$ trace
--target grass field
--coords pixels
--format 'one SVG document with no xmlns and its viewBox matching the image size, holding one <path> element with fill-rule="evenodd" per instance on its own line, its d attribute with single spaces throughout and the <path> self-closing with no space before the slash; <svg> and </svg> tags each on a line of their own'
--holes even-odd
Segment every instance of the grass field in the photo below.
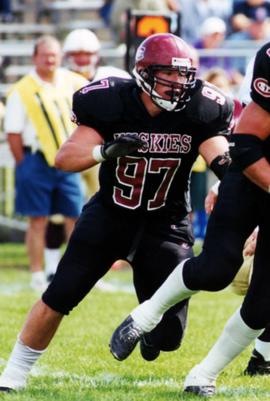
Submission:
<svg viewBox="0 0 270 401">
<path fill-rule="evenodd" d="M 191 395 L 182 393 L 182 383 L 190 368 L 204 356 L 219 334 L 224 323 L 241 302 L 241 298 L 231 293 L 229 289 L 217 294 L 202 293 L 193 297 L 190 306 L 188 329 L 181 348 L 176 352 L 164 353 L 154 362 L 145 362 L 140 356 L 138 348 L 126 361 L 121 362 L 115 361 L 109 352 L 108 345 L 111 334 L 115 328 L 136 304 L 136 299 L 132 288 L 130 271 L 111 271 L 104 279 L 114 286 L 114 292 L 105 292 L 95 288 L 71 314 L 65 318 L 56 336 L 48 350 L 39 361 L 30 377 L 28 388 L 23 392 L 11 394 L 1 394 L 0 399 L 19 401 L 158 401 L 197 400 L 201 398 Z M 29 276 L 24 248 L 19 245 L 0 245 L 0 369 L 4 366 L 29 308 L 38 297 L 28 286 Z M 238 400 L 249 401 L 270 399 L 270 381 L 267 377 L 249 378 L 242 374 L 250 355 L 251 348 L 234 361 L 222 374 L 218 380 L 218 390 L 214 400 Z"/>
</svg>

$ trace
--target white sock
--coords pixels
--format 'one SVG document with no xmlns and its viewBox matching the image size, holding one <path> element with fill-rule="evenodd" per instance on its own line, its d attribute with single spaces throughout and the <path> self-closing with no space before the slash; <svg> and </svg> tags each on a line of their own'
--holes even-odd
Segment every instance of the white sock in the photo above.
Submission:
<svg viewBox="0 0 270 401">
<path fill-rule="evenodd" d="M 166 280 L 153 295 L 151 298 L 139 305 L 132 311 L 131 315 L 134 320 L 142 330 L 144 332 L 150 332 L 159 322 L 162 318 L 163 314 L 171 307 L 177 303 L 189 297 L 196 292 L 189 289 L 184 285 L 182 274 L 183 266 L 187 259 L 176 266 L 176 267 Z"/>
<path fill-rule="evenodd" d="M 34 364 L 37 360 L 46 350 L 35 350 L 23 344 L 23 342 L 18 338 L 4 370 L 0 377 L 0 387 L 7 387 L 13 389 L 21 389 L 25 387 L 28 374 Z"/>
<path fill-rule="evenodd" d="M 56 249 L 51 249 L 45 248 L 44 252 L 45 272 L 47 277 L 52 274 L 55 274 L 57 267 L 61 257 L 61 252 L 60 248 Z"/>
<path fill-rule="evenodd" d="M 46 286 L 47 284 L 47 282 L 44 271 L 34 271 L 36 272 L 32 272 L 31 279 L 31 284 L 30 282 L 31 287 L 35 289 L 41 287 Z"/>
<path fill-rule="evenodd" d="M 270 342 L 261 341 L 261 340 L 257 338 L 255 341 L 255 348 L 263 357 L 265 361 L 270 361 Z"/>
<path fill-rule="evenodd" d="M 198 365 L 203 376 L 209 378 L 209 380 L 214 380 L 223 369 L 238 355 L 259 335 L 261 334 L 263 330 L 255 330 L 246 325 L 240 314 L 240 309 L 238 309 L 227 322 L 222 333 L 208 354 L 199 365 Z"/>
</svg>

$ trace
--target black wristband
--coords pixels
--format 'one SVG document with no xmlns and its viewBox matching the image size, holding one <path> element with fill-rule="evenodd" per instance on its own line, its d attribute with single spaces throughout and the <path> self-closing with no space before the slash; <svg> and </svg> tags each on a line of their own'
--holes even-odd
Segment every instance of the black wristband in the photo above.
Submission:
<svg viewBox="0 0 270 401">
<path fill-rule="evenodd" d="M 263 141 L 255 135 L 251 134 L 234 134 L 231 136 L 230 149 L 230 154 L 233 161 L 242 171 L 249 166 L 265 156 L 263 150 Z"/>
<path fill-rule="evenodd" d="M 226 172 L 231 162 L 231 158 L 230 157 L 229 152 L 225 152 L 223 155 L 219 155 L 214 159 L 212 161 L 210 165 L 211 170 L 213 171 L 220 181 L 222 179 Z"/>
</svg>

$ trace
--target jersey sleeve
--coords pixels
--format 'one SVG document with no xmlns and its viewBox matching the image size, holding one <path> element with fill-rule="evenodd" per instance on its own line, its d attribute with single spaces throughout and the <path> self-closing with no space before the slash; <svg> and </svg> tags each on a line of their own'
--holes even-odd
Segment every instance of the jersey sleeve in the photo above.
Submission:
<svg viewBox="0 0 270 401">
<path fill-rule="evenodd" d="M 119 86 L 115 80 L 110 78 L 106 78 L 88 85 L 82 88 L 73 95 L 73 110 L 72 120 L 78 125 L 85 125 L 96 129 L 103 137 L 106 129 L 110 124 L 120 118 L 121 118 L 123 109 L 121 98 L 119 94 L 120 89 Z"/>
<path fill-rule="evenodd" d="M 231 131 L 230 130 L 234 107 L 233 99 L 223 93 L 223 92 L 213 85 L 206 82 L 202 82 L 201 86 L 194 96 L 193 96 L 191 104 L 188 109 L 189 118 L 191 118 L 197 125 L 198 134 L 201 142 L 214 136 L 221 135 L 229 135 Z"/>
<path fill-rule="evenodd" d="M 254 66 L 253 73 L 251 89 L 251 97 L 254 102 L 267 111 L 270 112 L 270 42 L 266 43 L 257 53 Z"/>
</svg>

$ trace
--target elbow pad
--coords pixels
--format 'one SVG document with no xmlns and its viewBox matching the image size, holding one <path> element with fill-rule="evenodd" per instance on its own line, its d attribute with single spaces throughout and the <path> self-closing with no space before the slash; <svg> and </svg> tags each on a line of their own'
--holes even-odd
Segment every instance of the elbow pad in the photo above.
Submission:
<svg viewBox="0 0 270 401">
<path fill-rule="evenodd" d="M 231 162 L 231 158 L 230 157 L 229 152 L 226 152 L 222 155 L 220 155 L 213 159 L 210 165 L 211 170 L 213 171 L 219 180 L 221 180 L 225 174 Z"/>
<path fill-rule="evenodd" d="M 263 146 L 263 141 L 255 135 L 251 134 L 232 134 L 230 144 L 230 154 L 233 162 L 242 170 L 246 169 L 246 168 L 260 159 L 264 157 Z"/>
</svg>

